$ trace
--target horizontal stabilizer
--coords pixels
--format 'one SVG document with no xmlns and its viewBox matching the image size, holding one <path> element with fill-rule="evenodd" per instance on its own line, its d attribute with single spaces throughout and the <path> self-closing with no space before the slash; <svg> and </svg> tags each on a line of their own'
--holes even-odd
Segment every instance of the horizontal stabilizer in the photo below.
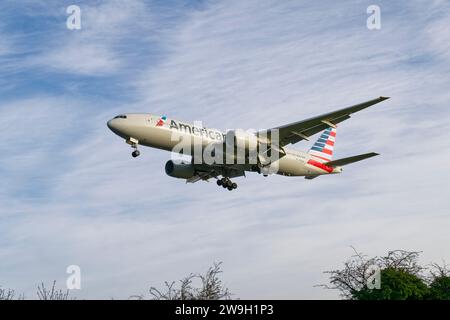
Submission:
<svg viewBox="0 0 450 320">
<path fill-rule="evenodd" d="M 342 166 L 356 162 L 375 156 L 379 155 L 378 153 L 373 152 L 354 156 L 335 160 L 328 162 L 324 163 L 324 165 L 331 167 Z"/>
</svg>

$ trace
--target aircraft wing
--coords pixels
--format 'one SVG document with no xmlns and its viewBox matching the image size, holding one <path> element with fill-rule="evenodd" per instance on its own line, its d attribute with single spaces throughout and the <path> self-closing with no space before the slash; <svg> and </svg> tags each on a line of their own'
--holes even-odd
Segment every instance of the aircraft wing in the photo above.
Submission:
<svg viewBox="0 0 450 320">
<path fill-rule="evenodd" d="M 186 180 L 186 183 L 194 183 L 201 180 L 205 180 L 208 181 L 209 179 L 217 176 L 217 173 L 213 170 L 212 170 L 208 172 L 197 172 L 197 174 L 190 178 Z"/>
<path fill-rule="evenodd" d="M 217 178 L 218 176 L 226 174 L 230 178 L 242 176 L 245 176 L 245 171 L 237 165 L 209 165 L 203 164 L 196 167 L 196 174 L 192 177 L 186 180 L 186 183 L 194 183 L 201 180 L 207 181 L 212 178 Z"/>
<path fill-rule="evenodd" d="M 293 144 L 303 140 L 308 140 L 308 137 L 320 132 L 330 127 L 334 127 L 339 123 L 350 118 L 350 115 L 389 98 L 390 97 L 380 97 L 375 99 L 349 107 L 304 120 L 292 123 L 271 129 L 269 130 L 278 129 L 279 131 L 280 148 L 288 144 Z"/>
</svg>

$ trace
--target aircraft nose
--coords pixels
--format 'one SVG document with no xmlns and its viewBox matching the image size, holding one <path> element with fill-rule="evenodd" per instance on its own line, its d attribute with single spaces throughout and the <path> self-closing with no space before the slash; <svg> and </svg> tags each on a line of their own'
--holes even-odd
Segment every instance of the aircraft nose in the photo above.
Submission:
<svg viewBox="0 0 450 320">
<path fill-rule="evenodd" d="M 128 130 L 129 132 L 129 126 L 126 120 L 124 119 L 128 119 L 126 115 L 119 115 L 107 121 L 107 125 L 110 130 L 114 133 L 122 137 L 127 134 Z"/>
<path fill-rule="evenodd" d="M 114 128 L 114 119 L 112 119 L 108 121 L 107 124 L 108 128 L 111 130 L 115 129 Z"/>
<path fill-rule="evenodd" d="M 107 123 L 108 128 L 113 132 L 117 134 L 117 133 L 121 131 L 122 128 L 121 127 L 120 120 L 116 118 L 110 119 Z"/>
</svg>

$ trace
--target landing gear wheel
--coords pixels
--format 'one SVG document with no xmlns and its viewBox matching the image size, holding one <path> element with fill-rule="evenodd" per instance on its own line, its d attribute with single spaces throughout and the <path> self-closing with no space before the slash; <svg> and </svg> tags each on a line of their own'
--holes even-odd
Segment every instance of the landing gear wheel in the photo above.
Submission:
<svg viewBox="0 0 450 320">
<path fill-rule="evenodd" d="M 227 177 L 223 177 L 223 178 L 217 180 L 216 182 L 218 186 L 222 186 L 224 189 L 228 189 L 230 191 L 237 188 L 237 184 L 233 182 L 228 178 Z"/>
<path fill-rule="evenodd" d="M 227 188 L 227 179 L 225 178 L 221 178 L 223 179 L 218 180 L 217 184 L 220 186 L 224 187 L 222 188 Z"/>
<path fill-rule="evenodd" d="M 132 152 L 132 157 L 136 158 L 136 156 L 137 158 L 140 154 L 139 150 L 136 150 Z"/>
</svg>

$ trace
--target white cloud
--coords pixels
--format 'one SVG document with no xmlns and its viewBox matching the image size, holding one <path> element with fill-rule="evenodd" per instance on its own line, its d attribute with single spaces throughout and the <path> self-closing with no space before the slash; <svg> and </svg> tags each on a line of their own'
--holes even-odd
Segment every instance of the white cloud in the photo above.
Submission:
<svg viewBox="0 0 450 320">
<path fill-rule="evenodd" d="M 28 65 L 45 67 L 49 71 L 56 71 L 64 73 L 88 76 L 103 76 L 116 73 L 120 71 L 125 72 L 127 57 L 133 51 L 128 47 L 136 40 L 136 35 L 143 36 L 143 32 L 154 27 L 153 14 L 142 1 L 132 1 L 125 2 L 118 1 L 110 1 L 97 5 L 80 4 L 81 12 L 81 30 L 68 30 L 62 22 L 57 29 L 52 31 L 51 47 L 28 60 Z M 64 13 L 60 13 L 60 17 L 64 17 Z"/>
<path fill-rule="evenodd" d="M 44 59 L 48 69 L 55 69 L 70 73 L 95 76 L 113 73 L 120 67 L 120 60 L 107 48 L 93 44 L 81 44 L 74 42 L 67 45 L 62 48 L 48 54 Z"/>
<path fill-rule="evenodd" d="M 127 105 L 109 104 L 89 96 L 79 100 L 40 98 L 0 106 L 2 137 L 10 137 L 0 145 L 2 154 L 9 154 L 1 158 L 2 190 L 0 212 L 5 221 L 0 227 L 2 237 L 0 274 L 9 282 L 1 284 L 33 293 L 33 282 L 58 278 L 63 285 L 66 265 L 79 264 L 85 277 L 79 297 L 124 297 L 136 293 L 145 293 L 149 286 L 205 269 L 215 260 L 224 260 L 224 281 L 240 298 L 336 298 L 336 293 L 312 287 L 327 280 L 321 271 L 336 267 L 351 254 L 350 244 L 374 256 L 399 248 L 424 251 L 423 262 L 446 260 L 449 188 L 443 182 L 450 178 L 446 162 L 450 154 L 445 143 L 449 120 L 446 65 L 444 61 L 446 46 L 430 45 L 429 31 L 437 21 L 421 19 L 410 25 L 410 15 L 436 15 L 436 8 L 412 1 L 401 12 L 385 3 L 382 31 L 368 31 L 365 26 L 365 5 L 346 5 L 331 3 L 304 4 L 268 1 L 210 3 L 198 10 L 192 9 L 180 24 L 158 27 L 158 37 L 148 35 L 165 53 L 156 62 L 153 56 L 139 56 L 140 71 L 119 81 L 130 80 L 137 97 Z M 337 157 L 378 150 L 382 156 L 348 167 L 342 176 L 321 177 L 312 181 L 274 176 L 263 178 L 255 174 L 239 180 L 239 190 L 227 193 L 210 182 L 190 185 L 166 176 L 163 167 L 170 154 L 157 150 L 143 149 L 141 158 L 131 160 L 129 147 L 106 129 L 105 121 L 115 114 L 129 110 L 162 113 L 188 121 L 203 120 L 204 124 L 225 129 L 236 125 L 258 129 L 286 123 L 380 96 L 389 95 L 392 99 L 361 113 L 338 127 Z M 79 34 L 83 54 L 70 56 L 70 41 L 49 51 L 47 67 L 85 75 L 103 73 L 136 63 L 136 56 L 116 45 L 124 36 L 120 27 L 109 29 L 108 18 L 114 11 L 98 9 L 97 26 L 91 35 Z M 128 26 L 139 16 L 137 8 L 116 17 L 116 26 Z M 146 35 L 137 32 L 129 45 L 133 51 L 136 38 Z M 306 149 L 310 144 L 301 143 L 296 148 Z M 35 198 L 29 188 L 37 188 Z"/>
</svg>

